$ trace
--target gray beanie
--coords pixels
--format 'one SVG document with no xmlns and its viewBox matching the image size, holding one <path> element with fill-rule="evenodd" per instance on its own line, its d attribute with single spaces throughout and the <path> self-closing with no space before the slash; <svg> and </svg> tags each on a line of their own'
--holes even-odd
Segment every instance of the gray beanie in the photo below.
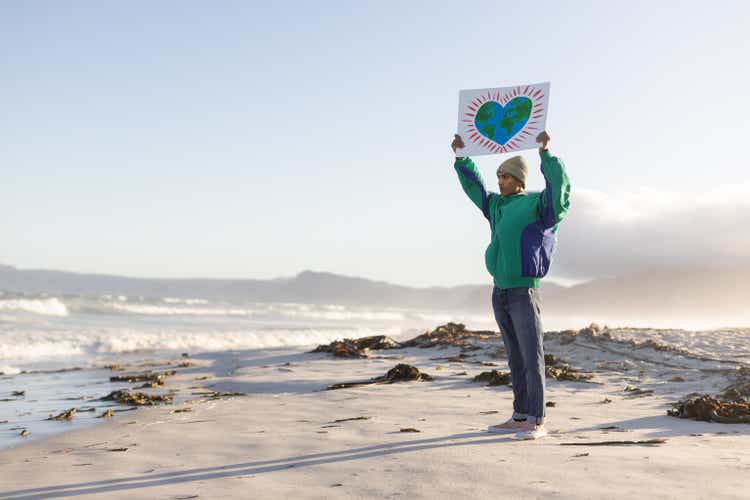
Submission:
<svg viewBox="0 0 750 500">
<path fill-rule="evenodd" d="M 525 189 L 525 187 L 528 171 L 528 164 L 522 156 L 514 156 L 501 163 L 497 170 L 497 175 L 504 174 L 508 174 L 519 180 Z"/>
</svg>

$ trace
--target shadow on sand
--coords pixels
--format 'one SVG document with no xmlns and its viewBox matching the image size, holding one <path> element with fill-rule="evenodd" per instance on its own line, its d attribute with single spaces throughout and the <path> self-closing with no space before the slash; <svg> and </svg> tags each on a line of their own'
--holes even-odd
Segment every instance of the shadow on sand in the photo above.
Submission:
<svg viewBox="0 0 750 500">
<path fill-rule="evenodd" d="M 490 436 L 485 432 L 457 434 L 435 438 L 410 440 L 338 451 L 235 464 L 205 468 L 196 468 L 156 474 L 147 474 L 122 478 L 0 492 L 0 499 L 27 500 L 41 498 L 56 498 L 81 495 L 86 495 L 186 483 L 198 481 L 273 473 L 282 470 L 363 459 L 433 449 L 463 446 L 475 446 L 519 442 L 511 436 Z"/>
</svg>

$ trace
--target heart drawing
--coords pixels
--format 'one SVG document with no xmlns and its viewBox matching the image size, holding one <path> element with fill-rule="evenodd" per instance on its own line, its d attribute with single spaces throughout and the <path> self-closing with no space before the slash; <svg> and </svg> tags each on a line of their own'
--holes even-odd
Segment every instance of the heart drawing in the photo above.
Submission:
<svg viewBox="0 0 750 500">
<path fill-rule="evenodd" d="M 492 100 L 485 102 L 477 111 L 474 120 L 475 129 L 483 136 L 500 145 L 505 145 L 518 133 L 522 130 L 529 120 L 533 106 L 532 100 L 524 96 L 519 96 L 510 100 L 503 106 L 499 102 Z"/>
</svg>

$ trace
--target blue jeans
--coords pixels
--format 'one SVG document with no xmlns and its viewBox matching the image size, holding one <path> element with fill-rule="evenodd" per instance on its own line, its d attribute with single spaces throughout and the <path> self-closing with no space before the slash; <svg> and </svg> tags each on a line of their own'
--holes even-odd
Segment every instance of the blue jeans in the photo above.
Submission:
<svg viewBox="0 0 750 500">
<path fill-rule="evenodd" d="M 543 345 L 543 331 L 540 316 L 540 303 L 539 290 L 532 288 L 521 288 L 501 289 L 494 287 L 492 297 L 492 302 L 495 318 L 502 334 L 508 358 L 514 397 L 513 407 L 514 411 L 513 418 L 517 420 L 524 419 L 532 423 L 543 424 L 545 417 L 545 367 Z"/>
</svg>

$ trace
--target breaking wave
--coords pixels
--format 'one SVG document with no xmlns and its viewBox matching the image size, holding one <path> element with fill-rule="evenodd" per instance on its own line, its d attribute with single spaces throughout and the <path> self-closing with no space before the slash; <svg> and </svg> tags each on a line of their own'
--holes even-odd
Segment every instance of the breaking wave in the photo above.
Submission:
<svg viewBox="0 0 750 500">
<path fill-rule="evenodd" d="M 252 331 L 235 330 L 229 331 L 143 331 L 123 329 L 114 329 L 107 331 L 91 331 L 17 332 L 12 336 L 0 331 L 0 362 L 26 363 L 35 361 L 65 358 L 91 358 L 97 355 L 161 350 L 197 352 L 254 349 L 293 346 L 304 346 L 325 343 L 344 338 L 354 338 L 371 335 L 386 335 L 398 337 L 406 332 L 400 328 L 379 329 L 357 328 L 329 329 L 319 328 L 281 329 L 260 329 Z"/>
<path fill-rule="evenodd" d="M 0 299 L 0 311 L 9 312 L 23 312 L 46 316 L 64 317 L 69 315 L 69 311 L 65 304 L 58 298 L 53 297 L 49 298 L 20 298 Z"/>
</svg>

